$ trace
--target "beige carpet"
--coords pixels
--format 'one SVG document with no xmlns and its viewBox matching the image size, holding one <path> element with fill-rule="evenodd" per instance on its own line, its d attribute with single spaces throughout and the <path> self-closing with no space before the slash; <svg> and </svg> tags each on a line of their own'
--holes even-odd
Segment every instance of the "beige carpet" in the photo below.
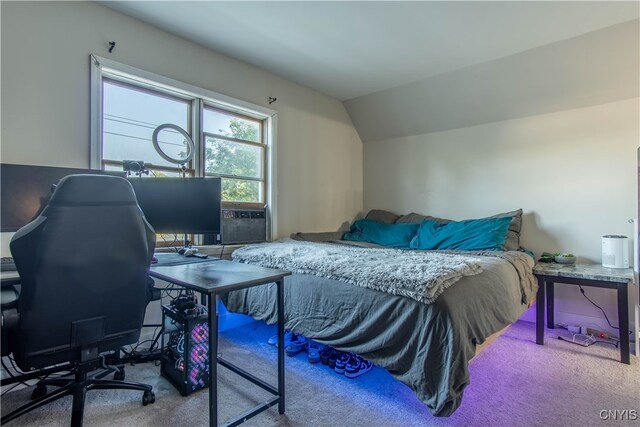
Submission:
<svg viewBox="0 0 640 427">
<path fill-rule="evenodd" d="M 249 426 L 464 426 L 468 425 L 515 426 L 559 426 L 640 425 L 640 359 L 633 357 L 631 366 L 618 363 L 619 353 L 614 347 L 598 345 L 585 348 L 557 340 L 559 331 L 547 331 L 546 346 L 535 345 L 535 325 L 518 321 L 471 363 L 471 383 L 466 389 L 462 406 L 450 418 L 434 418 L 408 387 L 396 381 L 384 370 L 377 368 L 358 379 L 350 380 L 333 372 L 323 365 L 310 365 L 303 354 L 286 360 L 287 372 L 287 412 L 282 416 L 273 408 L 244 423 Z M 151 383 L 154 387 L 157 399 L 155 404 L 142 407 L 140 394 L 135 392 L 92 391 L 88 394 L 84 426 L 208 426 L 207 391 L 198 392 L 184 398 L 166 381 L 159 376 L 159 367 L 146 364 L 127 367 L 127 379 Z M 265 342 L 275 329 L 256 323 L 224 333 L 221 347 L 224 357 L 274 383 L 276 350 Z M 269 394 L 220 368 L 220 398 L 221 422 L 266 399 Z M 9 424 L 19 426 L 69 426 L 71 399 L 66 398 L 22 417 Z M 26 389 L 8 393 L 1 400 L 3 414 L 26 401 L 32 390 Z M 601 410 L 634 410 L 638 417 L 635 421 L 604 421 L 599 418 Z"/>
</svg>

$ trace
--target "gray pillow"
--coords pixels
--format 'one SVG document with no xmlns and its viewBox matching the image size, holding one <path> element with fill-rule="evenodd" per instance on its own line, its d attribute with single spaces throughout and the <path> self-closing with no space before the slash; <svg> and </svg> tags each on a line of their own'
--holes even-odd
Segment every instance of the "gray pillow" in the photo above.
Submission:
<svg viewBox="0 0 640 427">
<path fill-rule="evenodd" d="M 424 219 L 431 218 L 433 218 L 422 215 L 413 212 L 406 215 L 404 215 L 400 217 L 396 220 L 396 223 L 401 224 L 403 223 L 418 224 L 422 223 Z"/>
<path fill-rule="evenodd" d="M 509 225 L 507 236 L 504 247 L 504 251 L 519 250 L 520 246 L 519 242 L 522 223 L 522 218 L 523 210 L 519 208 L 518 210 L 494 215 L 486 218 L 496 218 L 513 217 Z M 421 223 L 422 221 L 427 219 L 435 221 L 442 224 L 445 224 L 453 220 L 429 216 L 427 216 L 415 213 L 410 213 L 399 218 L 395 223 Z"/>
<path fill-rule="evenodd" d="M 400 216 L 396 214 L 388 211 L 382 210 L 378 210 L 374 209 L 369 211 L 365 218 L 365 219 L 372 220 L 380 222 L 387 224 L 394 224 L 399 217 Z"/>
<path fill-rule="evenodd" d="M 431 220 L 436 222 L 440 224 L 446 224 L 455 220 L 453 220 L 435 217 L 427 215 L 423 215 L 415 213 L 411 213 L 400 217 L 395 223 L 420 223 L 426 220 Z"/>
<path fill-rule="evenodd" d="M 519 208 L 518 210 L 504 213 L 497 214 L 487 218 L 497 218 L 512 217 L 508 230 L 507 237 L 504 250 L 509 251 L 511 250 L 516 251 L 520 249 L 520 236 L 522 224 L 522 220 L 523 210 Z"/>
<path fill-rule="evenodd" d="M 306 233 L 299 232 L 297 233 L 292 233 L 290 236 L 291 239 L 300 241 L 321 242 L 333 241 L 337 240 L 341 240 L 344 234 L 344 231 L 338 231 L 336 232 L 328 232 Z"/>
</svg>

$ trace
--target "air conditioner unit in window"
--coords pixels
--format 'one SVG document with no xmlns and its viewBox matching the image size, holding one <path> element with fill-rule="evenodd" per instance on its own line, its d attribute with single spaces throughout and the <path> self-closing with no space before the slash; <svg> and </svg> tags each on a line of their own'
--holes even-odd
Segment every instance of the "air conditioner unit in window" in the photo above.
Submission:
<svg viewBox="0 0 640 427">
<path fill-rule="evenodd" d="M 262 242 L 266 241 L 266 211 L 264 208 L 260 209 L 226 209 L 222 208 L 222 230 L 221 232 L 222 244 L 226 245 L 231 244 L 238 244 Z"/>
</svg>

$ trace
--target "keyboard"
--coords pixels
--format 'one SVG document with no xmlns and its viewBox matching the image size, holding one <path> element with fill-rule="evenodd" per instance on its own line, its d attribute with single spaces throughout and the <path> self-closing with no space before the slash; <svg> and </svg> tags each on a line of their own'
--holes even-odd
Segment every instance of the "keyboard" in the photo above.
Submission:
<svg viewBox="0 0 640 427">
<path fill-rule="evenodd" d="M 0 271 L 16 271 L 16 266 L 12 257 L 1 257 L 0 260 Z"/>
</svg>

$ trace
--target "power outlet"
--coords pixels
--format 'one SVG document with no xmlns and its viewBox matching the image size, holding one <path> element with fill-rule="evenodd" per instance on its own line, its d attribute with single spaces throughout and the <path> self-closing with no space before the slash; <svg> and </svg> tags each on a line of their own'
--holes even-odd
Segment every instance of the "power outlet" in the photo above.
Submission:
<svg viewBox="0 0 640 427">
<path fill-rule="evenodd" d="M 592 335 L 598 339 L 602 339 L 616 341 L 618 340 L 618 337 L 607 332 L 591 328 L 587 328 L 587 334 Z"/>
</svg>

